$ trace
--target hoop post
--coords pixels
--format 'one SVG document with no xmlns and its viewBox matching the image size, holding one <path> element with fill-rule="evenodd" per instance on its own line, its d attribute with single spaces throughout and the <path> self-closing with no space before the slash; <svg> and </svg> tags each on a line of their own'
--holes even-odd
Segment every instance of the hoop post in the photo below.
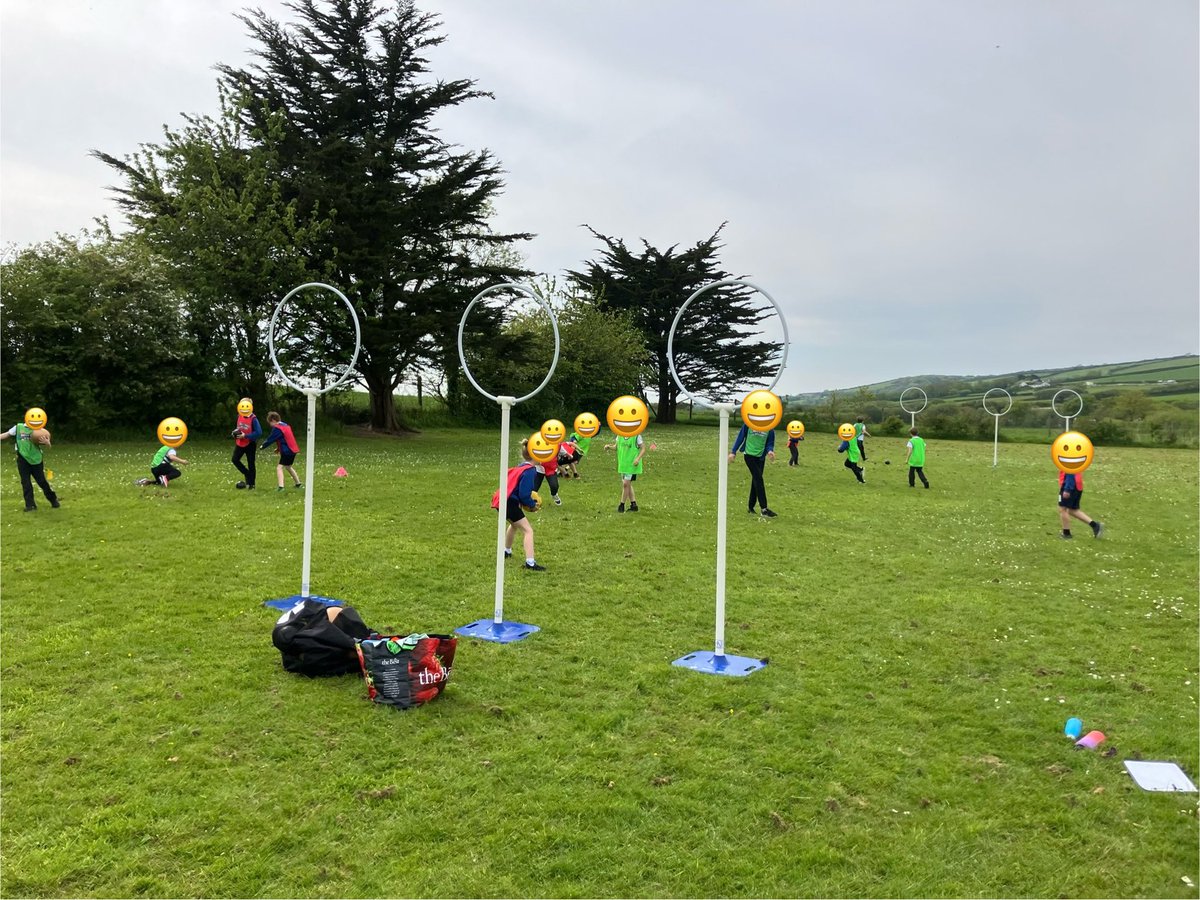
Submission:
<svg viewBox="0 0 1200 900">
<path fill-rule="evenodd" d="M 730 414 L 734 406 L 728 403 L 717 403 L 716 407 L 719 413 L 718 478 L 716 564 L 715 638 L 714 656 L 723 658 L 725 654 L 724 628 L 725 624 L 725 585 L 727 542 L 727 508 L 728 458 L 726 449 L 729 445 L 729 426 Z"/>
<path fill-rule="evenodd" d="M 310 596 L 311 552 L 312 540 L 313 492 L 317 395 L 315 391 L 306 391 L 307 401 L 306 467 L 304 520 L 303 529 L 303 551 L 301 596 L 306 599 Z"/>
<path fill-rule="evenodd" d="M 501 425 L 497 525 L 496 568 L 496 580 L 493 623 L 498 626 L 503 622 L 504 569 L 505 558 L 504 554 L 506 531 L 506 502 L 507 466 L 510 437 L 510 426 L 511 408 L 515 398 L 508 396 L 500 396 L 498 400 L 501 410 Z"/>
</svg>

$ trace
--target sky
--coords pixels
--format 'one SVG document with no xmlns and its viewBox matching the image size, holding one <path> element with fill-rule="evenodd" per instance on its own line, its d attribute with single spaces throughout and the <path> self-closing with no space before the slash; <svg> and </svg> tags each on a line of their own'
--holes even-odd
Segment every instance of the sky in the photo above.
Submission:
<svg viewBox="0 0 1200 900">
<path fill-rule="evenodd" d="M 505 171 L 494 227 L 537 235 L 521 248 L 530 269 L 557 276 L 599 257 L 602 248 L 584 225 L 631 245 L 688 248 L 723 225 L 720 266 L 767 292 L 784 314 L 790 350 L 776 389 L 783 394 L 840 388 L 912 375 L 982 375 L 1195 353 L 1200 347 L 1200 17 L 1195 0 L 658 0 L 418 0 L 418 8 L 440 15 L 445 43 L 430 54 L 434 76 L 474 79 L 495 97 L 471 101 L 434 119 L 444 138 L 471 150 L 489 149 Z M 123 157 L 182 124 L 182 114 L 216 113 L 216 63 L 245 65 L 252 45 L 236 13 L 254 5 L 282 22 L 295 17 L 280 0 L 5 0 L 0 7 L 0 242 L 23 246 L 91 227 L 98 216 L 125 227 L 111 193 L 116 174 L 87 154 L 94 148 Z M 774 316 L 767 336 L 783 335 Z"/>
</svg>

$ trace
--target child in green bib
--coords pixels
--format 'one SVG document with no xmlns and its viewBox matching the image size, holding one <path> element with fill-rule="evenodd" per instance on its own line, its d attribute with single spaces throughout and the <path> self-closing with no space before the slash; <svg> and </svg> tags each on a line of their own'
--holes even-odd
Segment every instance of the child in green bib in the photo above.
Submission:
<svg viewBox="0 0 1200 900">
<path fill-rule="evenodd" d="M 46 422 L 45 415 L 40 408 L 33 408 L 27 413 L 25 422 L 16 425 L 8 431 L 0 435 L 0 440 L 11 438 L 15 440 L 16 459 L 21 482 L 26 512 L 37 510 L 32 482 L 36 482 L 41 489 L 46 499 L 53 508 L 60 508 L 60 503 L 56 494 L 46 478 L 43 460 L 43 448 L 50 446 L 48 438 L 44 444 L 38 443 L 32 436 L 35 429 L 30 427 L 31 415 L 41 415 L 33 421 L 39 431 L 44 434 Z"/>
<path fill-rule="evenodd" d="M 618 473 L 621 479 L 622 489 L 621 499 L 617 510 L 620 514 L 626 512 L 627 504 L 630 512 L 637 512 L 639 508 L 636 499 L 633 484 L 643 471 L 642 459 L 645 453 L 645 446 L 641 433 L 630 437 L 616 436 L 615 444 L 604 444 L 604 450 L 616 449 Z"/>
<path fill-rule="evenodd" d="M 924 439 L 918 436 L 918 429 L 914 427 L 910 431 L 910 439 L 907 445 L 906 462 L 909 466 L 908 480 L 910 488 L 915 487 L 915 477 L 919 477 L 925 488 L 929 489 L 929 483 L 923 471 L 926 457 L 926 445 Z"/>
</svg>

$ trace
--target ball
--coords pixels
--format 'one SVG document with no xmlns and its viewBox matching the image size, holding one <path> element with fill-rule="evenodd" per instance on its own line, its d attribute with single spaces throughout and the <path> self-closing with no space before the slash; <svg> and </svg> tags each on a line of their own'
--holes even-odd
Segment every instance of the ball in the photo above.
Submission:
<svg viewBox="0 0 1200 900">
<path fill-rule="evenodd" d="M 41 445 L 49 446 L 51 442 L 51 433 L 45 427 L 32 430 L 31 435 L 31 439 L 35 442 Z"/>
</svg>

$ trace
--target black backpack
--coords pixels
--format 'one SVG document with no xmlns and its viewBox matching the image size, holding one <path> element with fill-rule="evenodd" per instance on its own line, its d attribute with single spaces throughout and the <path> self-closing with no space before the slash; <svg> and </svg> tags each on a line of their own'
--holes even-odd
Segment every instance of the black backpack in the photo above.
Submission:
<svg viewBox="0 0 1200 900">
<path fill-rule="evenodd" d="M 355 641 L 371 637 L 375 632 L 366 625 L 357 611 L 351 607 L 331 607 L 310 599 L 305 599 L 298 602 L 278 619 L 272 631 L 272 642 L 282 655 L 282 665 L 287 671 L 312 677 L 321 677 L 361 672 Z"/>
</svg>

